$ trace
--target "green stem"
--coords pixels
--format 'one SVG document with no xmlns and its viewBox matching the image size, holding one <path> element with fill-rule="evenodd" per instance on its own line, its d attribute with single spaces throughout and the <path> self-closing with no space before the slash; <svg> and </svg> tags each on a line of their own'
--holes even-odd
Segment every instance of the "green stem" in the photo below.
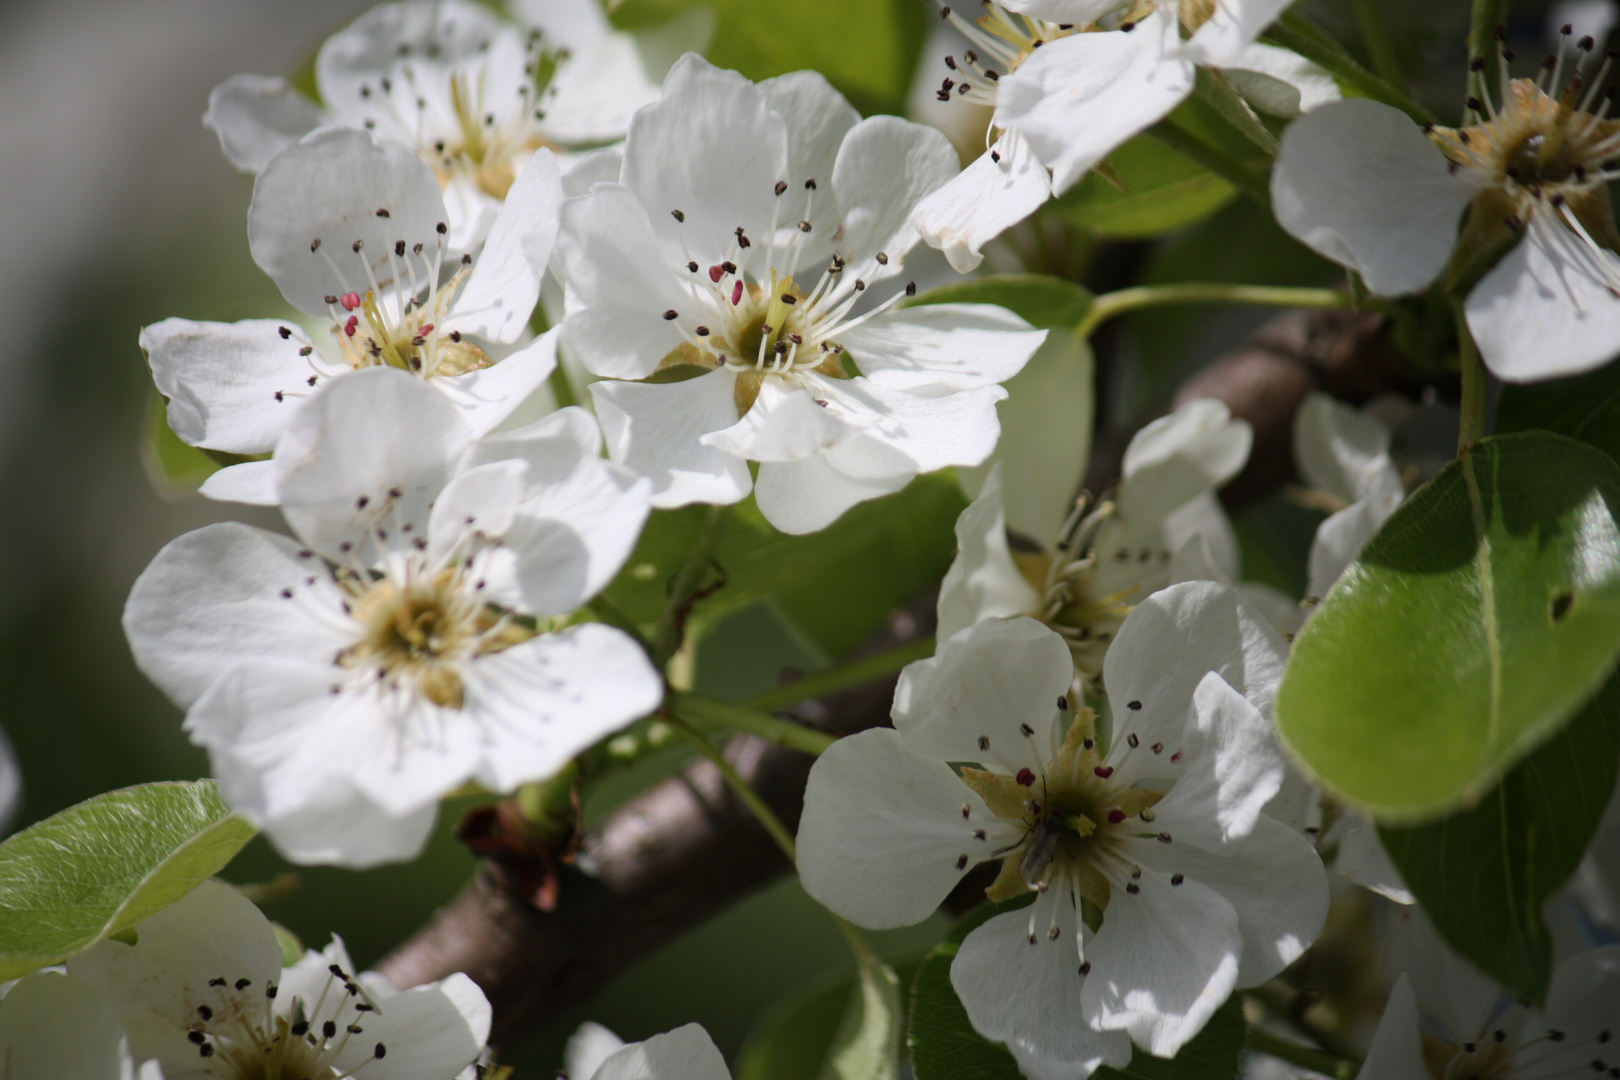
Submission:
<svg viewBox="0 0 1620 1080">
<path fill-rule="evenodd" d="M 709 506 L 686 560 L 671 583 L 665 608 L 660 615 L 653 639 L 652 658 L 661 669 L 680 647 L 687 608 L 712 560 L 725 510 L 724 506 Z"/>
<path fill-rule="evenodd" d="M 1188 157 L 1230 183 L 1246 196 L 1270 212 L 1270 198 L 1267 182 L 1244 163 L 1166 120 L 1154 125 L 1145 132 L 1158 141 Z"/>
<path fill-rule="evenodd" d="M 670 710 L 679 720 L 697 730 L 732 729 L 757 735 L 780 745 L 817 756 L 835 741 L 835 737 L 778 717 L 749 706 L 729 703 L 686 692 L 676 691 L 671 693 L 667 703 Z"/>
<path fill-rule="evenodd" d="M 796 864 L 796 847 L 792 836 L 772 809 L 736 771 L 720 750 L 699 732 L 676 717 L 671 723 L 691 740 L 702 755 L 714 764 L 728 784 L 790 860 Z"/>
<path fill-rule="evenodd" d="M 897 671 L 913 661 L 933 656 L 936 641 L 932 636 L 912 641 L 884 652 L 828 667 L 748 699 L 745 703 L 749 708 L 766 712 L 774 712 L 798 703 L 869 682 Z"/>
<path fill-rule="evenodd" d="M 1314 308 L 1344 308 L 1354 306 L 1354 298 L 1348 294 L 1328 289 L 1193 282 L 1132 287 L 1098 296 L 1074 333 L 1081 338 L 1088 337 L 1105 321 L 1130 311 L 1169 304 L 1200 303 L 1235 303 L 1268 306 Z"/>
<path fill-rule="evenodd" d="M 1277 139 L 1227 79 L 1217 71 L 1200 67 L 1196 71 L 1194 96 L 1203 103 L 1228 126 L 1241 135 L 1270 158 L 1276 158 L 1279 147 Z"/>
<path fill-rule="evenodd" d="M 1473 0 L 1471 15 L 1469 41 L 1469 58 L 1483 58 L 1488 60 L 1480 74 L 1484 81 L 1486 90 L 1493 100 L 1500 100 L 1500 70 L 1496 60 L 1498 47 L 1495 37 L 1497 29 L 1505 22 L 1507 10 L 1507 0 Z"/>
<path fill-rule="evenodd" d="M 1392 85 L 1398 87 L 1402 85 L 1404 77 L 1394 46 L 1377 5 L 1377 0 L 1350 0 L 1358 28 L 1376 73 Z"/>
<path fill-rule="evenodd" d="M 1467 323 L 1461 302 L 1454 304 L 1456 319 L 1462 380 L 1458 442 L 1458 455 L 1485 437 L 1487 404 L 1488 378 L 1475 342 Z"/>
<path fill-rule="evenodd" d="M 1337 1080 L 1353 1080 L 1359 1071 L 1357 1063 L 1284 1039 L 1259 1026 L 1250 1025 L 1248 1032 L 1248 1045 L 1253 1049 Z"/>
<path fill-rule="evenodd" d="M 1392 84 L 1365 68 L 1337 43 L 1297 16 L 1285 15 L 1270 27 L 1262 39 L 1272 44 L 1289 49 L 1326 69 L 1344 85 L 1370 98 L 1401 110 L 1420 124 L 1438 123 L 1437 119 L 1429 110 Z"/>
</svg>

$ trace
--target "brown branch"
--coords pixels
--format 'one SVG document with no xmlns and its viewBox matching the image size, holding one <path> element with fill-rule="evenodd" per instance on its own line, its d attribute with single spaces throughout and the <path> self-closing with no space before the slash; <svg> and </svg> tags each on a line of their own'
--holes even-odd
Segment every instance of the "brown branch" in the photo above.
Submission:
<svg viewBox="0 0 1620 1080">
<path fill-rule="evenodd" d="M 563 868 L 556 911 L 545 915 L 526 904 L 490 863 L 461 895 L 378 966 L 397 986 L 410 987 L 463 970 L 483 988 L 495 1007 L 494 1043 L 507 1044 L 580 1002 L 628 967 L 789 869 L 786 861 L 709 763 L 699 763 L 620 808 L 585 838 L 579 864 Z M 1217 396 L 1256 427 L 1256 444 L 1250 465 L 1225 494 L 1245 502 L 1284 482 L 1292 473 L 1290 430 L 1294 411 L 1308 390 L 1320 387 L 1352 401 L 1414 386 L 1395 362 L 1382 318 L 1341 311 L 1292 312 L 1268 324 L 1245 347 L 1218 360 L 1181 388 L 1175 402 L 1198 396 Z M 791 829 L 798 821 L 810 758 L 747 735 L 731 741 L 728 758 Z M 892 677 L 799 710 L 802 719 L 826 730 L 846 733 L 886 723 L 895 681 Z M 862 651 L 880 651 L 932 631 L 932 596 L 897 618 Z M 1116 473 L 1124 438 L 1115 435 L 1095 455 L 1092 490 L 1101 490 Z"/>
</svg>

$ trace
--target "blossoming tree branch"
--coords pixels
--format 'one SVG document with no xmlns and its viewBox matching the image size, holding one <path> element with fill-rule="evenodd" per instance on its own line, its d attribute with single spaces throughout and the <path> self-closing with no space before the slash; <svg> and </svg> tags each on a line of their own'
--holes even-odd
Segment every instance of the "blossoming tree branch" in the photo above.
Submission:
<svg viewBox="0 0 1620 1080">
<path fill-rule="evenodd" d="M 634 1042 L 587 1022 L 555 1064 L 576 1080 L 873 1080 L 1355 1077 L 1406 1080 L 1620 1076 L 1620 364 L 1620 120 L 1612 119 L 1614 6 L 1439 2 L 1404 15 L 1371 0 L 995 0 L 765 5 L 537 0 L 389 0 L 327 37 L 300 74 L 237 74 L 213 90 L 203 121 L 251 184 L 247 247 L 286 303 L 234 324 L 155 315 L 138 340 L 165 408 L 166 455 L 203 474 L 198 497 L 279 510 L 280 530 L 220 522 L 171 540 L 133 584 L 122 623 L 138 667 L 173 701 L 211 776 L 113 790 L 14 833 L 0 858 L 0 1079 L 445 1080 L 510 1076 L 502 1054 L 643 955 L 790 869 L 850 947 L 841 982 L 776 1004 L 732 1063 L 696 1023 Z M 371 972 L 272 923 L 230 861 L 257 834 L 290 863 L 368 869 L 418 858 L 450 797 L 477 801 L 454 829 L 485 864 L 463 895 Z M 758 663 L 715 629 L 745 610 L 767 610 L 815 660 L 750 698 L 713 691 L 701 672 Z M 596 821 L 581 801 L 674 746 L 689 767 Z M 888 92 L 841 59 L 881 30 L 899 43 Z M 923 952 L 884 956 L 863 931 L 938 926 Z M 778 16 L 808 28 L 795 63 L 754 47 Z"/>
</svg>

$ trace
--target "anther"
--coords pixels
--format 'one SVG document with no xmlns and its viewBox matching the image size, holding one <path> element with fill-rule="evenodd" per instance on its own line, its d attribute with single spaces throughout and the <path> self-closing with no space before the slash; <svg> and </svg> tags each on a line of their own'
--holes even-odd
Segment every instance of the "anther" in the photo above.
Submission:
<svg viewBox="0 0 1620 1080">
<path fill-rule="evenodd" d="M 664 320 L 669 321 L 676 319 L 678 317 L 678 313 L 673 309 L 669 309 L 664 312 L 662 316 Z"/>
<path fill-rule="evenodd" d="M 335 1037 L 337 1030 L 337 1026 L 335 1021 L 328 1020 L 323 1024 L 322 1031 L 323 1037 L 328 1040 Z"/>
<path fill-rule="evenodd" d="M 204 1043 L 198 1047 L 199 1057 L 206 1058 L 213 1056 L 215 1051 L 211 1044 Z"/>
<path fill-rule="evenodd" d="M 971 811 L 969 804 L 964 802 L 961 807 L 961 816 L 965 819 L 969 819 Z"/>
<path fill-rule="evenodd" d="M 695 332 L 696 336 L 703 337 L 709 336 L 710 332 L 708 327 L 701 325 L 695 328 Z"/>
<path fill-rule="evenodd" d="M 888 265 L 889 259 L 885 252 L 879 251 L 875 257 L 877 262 L 881 265 Z"/>
<path fill-rule="evenodd" d="M 352 243 L 352 251 L 359 254 L 363 249 L 363 240 L 357 239 Z"/>
<path fill-rule="evenodd" d="M 1089 974 L 1092 969 L 1092 965 L 1090 961 L 1086 961 L 1081 964 L 1078 969 L 1079 974 L 1083 977 Z"/>
<path fill-rule="evenodd" d="M 1030 769 L 1026 767 L 1019 770 L 1015 777 L 1016 782 L 1022 786 L 1031 787 L 1036 779 L 1035 773 Z"/>
<path fill-rule="evenodd" d="M 784 181 L 779 181 L 774 185 L 774 194 L 779 197 L 786 192 L 788 184 Z"/>
<path fill-rule="evenodd" d="M 980 751 L 988 751 L 990 747 L 990 741 L 987 736 L 981 736 L 978 739 L 977 744 Z"/>
<path fill-rule="evenodd" d="M 917 295 L 917 287 L 915 281 L 907 282 L 905 289 L 905 295 L 908 297 L 913 297 Z"/>
<path fill-rule="evenodd" d="M 1135 895 L 1140 893 L 1140 886 L 1133 882 L 1129 882 L 1126 886 L 1126 891 L 1128 894 Z"/>
<path fill-rule="evenodd" d="M 1027 724 L 1020 724 L 1020 732 L 1026 737 L 1032 736 L 1034 732 L 1031 726 Z"/>
<path fill-rule="evenodd" d="M 1172 875 L 1170 881 L 1173 886 L 1180 886 L 1184 881 L 1184 875 L 1178 872 Z"/>
<path fill-rule="evenodd" d="M 310 250 L 312 253 L 318 251 L 322 242 L 319 237 L 313 239 L 310 245 Z"/>
<path fill-rule="evenodd" d="M 969 858 L 966 854 L 962 854 L 958 858 L 955 865 L 957 870 L 964 870 L 969 862 Z"/>
<path fill-rule="evenodd" d="M 375 211 L 375 216 L 379 218 L 390 218 L 391 214 L 387 208 L 380 208 Z"/>
<path fill-rule="evenodd" d="M 700 269 L 699 264 L 695 261 L 689 261 L 687 265 L 688 272 L 696 273 Z"/>
<path fill-rule="evenodd" d="M 385 1045 L 381 1043 L 375 1044 L 374 1053 L 374 1058 L 379 1060 L 385 1057 L 387 1052 Z"/>
<path fill-rule="evenodd" d="M 192 1030 L 187 1033 L 187 1037 L 193 1044 L 203 1044 L 206 1040 L 206 1036 L 202 1031 L 196 1030 Z"/>
<path fill-rule="evenodd" d="M 211 987 L 223 987 L 227 985 L 227 980 L 223 978 L 210 979 L 208 985 Z"/>
<path fill-rule="evenodd" d="M 804 233 L 808 233 L 812 231 L 812 226 L 810 222 L 806 220 L 801 220 L 798 224 L 799 230 Z"/>
<path fill-rule="evenodd" d="M 1061 711 L 1067 711 L 1068 707 L 1068 701 L 1066 695 L 1060 695 L 1057 701 L 1057 708 Z"/>
<path fill-rule="evenodd" d="M 1172 842 L 1172 838 L 1170 834 L 1166 832 L 1160 832 L 1157 836 L 1157 840 L 1162 843 L 1168 844 Z"/>
<path fill-rule="evenodd" d="M 987 839 L 987 834 L 985 830 L 981 829 L 977 829 L 972 832 L 972 838 L 978 841 L 983 841 Z"/>
<path fill-rule="evenodd" d="M 291 335 L 291 331 L 289 327 L 282 326 L 278 328 L 278 333 L 283 340 L 290 339 Z"/>
<path fill-rule="evenodd" d="M 677 222 L 684 223 L 685 217 L 684 212 L 678 209 L 675 209 L 670 212 L 672 216 Z"/>
<path fill-rule="evenodd" d="M 1098 766 L 1093 769 L 1094 775 L 1103 779 L 1109 779 L 1113 774 L 1115 769 L 1111 766 Z"/>
<path fill-rule="evenodd" d="M 206 1005 L 199 1005 L 197 1009 L 197 1013 L 202 1020 L 207 1021 L 212 1019 L 213 1013 L 210 1007 Z"/>
<path fill-rule="evenodd" d="M 791 293 L 783 293 L 780 297 L 781 302 L 785 304 L 792 305 L 797 304 L 797 297 Z"/>
<path fill-rule="evenodd" d="M 1139 739 L 1136 733 L 1133 732 L 1127 736 L 1127 743 L 1133 749 L 1139 747 Z"/>
<path fill-rule="evenodd" d="M 1107 817 L 1108 822 L 1115 825 L 1123 823 L 1126 819 L 1126 815 L 1122 809 L 1114 808 L 1108 812 Z"/>
<path fill-rule="evenodd" d="M 436 232 L 440 235 L 447 235 L 447 226 L 444 222 L 440 222 L 435 225 Z"/>
<path fill-rule="evenodd" d="M 1001 157 L 999 151 L 993 150 L 991 152 L 991 156 L 993 163 L 1000 163 Z"/>
<path fill-rule="evenodd" d="M 1141 700 L 1133 700 L 1128 702 L 1126 707 L 1133 711 L 1137 711 L 1143 708 Z"/>
</svg>

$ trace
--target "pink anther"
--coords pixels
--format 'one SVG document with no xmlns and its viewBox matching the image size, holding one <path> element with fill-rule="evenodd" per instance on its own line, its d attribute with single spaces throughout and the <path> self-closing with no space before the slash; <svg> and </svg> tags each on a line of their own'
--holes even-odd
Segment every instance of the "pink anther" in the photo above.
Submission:
<svg viewBox="0 0 1620 1080">
<path fill-rule="evenodd" d="M 708 270 L 708 274 L 712 282 L 717 283 L 721 280 L 725 273 L 724 267 L 719 264 L 711 266 Z"/>
<path fill-rule="evenodd" d="M 352 312 L 361 306 L 362 302 L 361 296 L 357 293 L 352 291 L 343 294 L 340 298 L 340 303 L 344 309 Z"/>
<path fill-rule="evenodd" d="M 744 287 L 742 281 L 738 280 L 735 284 L 732 292 L 731 303 L 735 306 L 739 304 L 742 296 Z"/>
<path fill-rule="evenodd" d="M 351 315 L 344 325 L 344 332 L 346 336 L 353 337 L 356 332 L 358 324 L 358 317 Z"/>
</svg>

